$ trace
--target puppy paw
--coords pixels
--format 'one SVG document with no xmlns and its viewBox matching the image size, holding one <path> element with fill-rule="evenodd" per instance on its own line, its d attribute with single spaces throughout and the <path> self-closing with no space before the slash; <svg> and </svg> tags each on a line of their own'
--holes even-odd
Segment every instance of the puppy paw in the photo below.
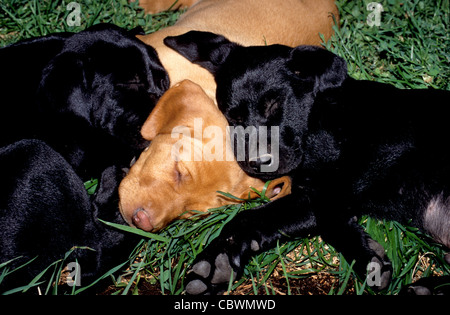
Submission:
<svg viewBox="0 0 450 315">
<path fill-rule="evenodd" d="M 446 263 L 450 265 L 450 253 L 448 253 L 444 256 L 444 260 L 446 261 Z"/>
<path fill-rule="evenodd" d="M 405 287 L 401 290 L 400 295 L 450 295 L 450 276 L 437 276 L 433 277 L 427 277 L 420 279 L 414 283 L 411 284 Z"/>
<path fill-rule="evenodd" d="M 235 281 L 237 273 L 233 269 L 230 263 L 230 259 L 226 253 L 221 253 L 211 259 L 204 259 L 194 264 L 190 273 L 188 276 L 188 282 L 186 286 L 186 293 L 190 295 L 199 295 L 222 294 L 227 288 L 229 281 Z"/>
<path fill-rule="evenodd" d="M 404 295 L 432 295 L 432 293 L 430 289 L 424 286 L 411 285 L 406 288 L 406 294 Z"/>
<path fill-rule="evenodd" d="M 378 243 L 370 239 L 368 241 L 369 248 L 375 253 L 367 267 L 367 284 L 373 289 L 377 291 L 381 291 L 385 289 L 389 286 L 393 272 L 391 263 L 385 254 L 384 248 Z"/>
<path fill-rule="evenodd" d="M 240 231 L 240 233 L 230 232 L 226 232 L 207 247 L 197 258 L 187 276 L 186 289 L 186 293 L 192 295 L 209 295 L 222 294 L 228 289 L 229 283 L 235 280 L 241 275 L 245 265 L 250 257 L 255 254 L 260 250 L 261 239 L 254 236 L 256 235 L 249 235 Z"/>
<path fill-rule="evenodd" d="M 386 261 L 379 257 L 374 256 L 368 265 L 367 270 L 368 271 L 367 276 L 367 283 L 370 287 L 376 291 L 381 291 L 385 289 L 389 286 L 391 280 L 392 274 L 392 266 L 390 262 Z"/>
</svg>

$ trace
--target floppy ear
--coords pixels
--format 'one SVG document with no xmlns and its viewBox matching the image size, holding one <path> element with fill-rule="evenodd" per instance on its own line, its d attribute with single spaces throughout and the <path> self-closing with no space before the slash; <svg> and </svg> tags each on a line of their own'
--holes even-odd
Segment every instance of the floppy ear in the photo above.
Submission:
<svg viewBox="0 0 450 315">
<path fill-rule="evenodd" d="M 170 85 L 170 82 L 168 74 L 166 70 L 161 63 L 157 53 L 155 49 L 150 46 L 146 46 L 147 54 L 143 56 L 147 61 L 149 67 L 147 70 L 147 78 L 150 85 L 150 89 L 151 93 L 155 94 L 158 98 L 162 96 L 164 92 L 168 90 Z"/>
<path fill-rule="evenodd" d="M 91 100 L 87 92 L 89 81 L 87 74 L 88 70 L 82 58 L 76 53 L 69 52 L 65 53 L 61 53 L 50 62 L 43 71 L 41 81 L 37 93 L 38 99 L 41 106 L 41 110 L 45 111 L 49 111 L 53 113 L 72 113 L 76 116 L 84 118 L 88 122 L 92 120 L 89 115 L 90 111 L 88 108 L 92 105 Z"/>
<path fill-rule="evenodd" d="M 331 88 L 339 87 L 347 77 L 347 65 L 344 59 L 322 48 L 313 46 L 301 46 L 294 48 L 291 54 L 289 66 L 292 71 L 301 78 L 315 77 L 318 81 L 318 88 L 320 92 Z"/>
<path fill-rule="evenodd" d="M 190 107 L 194 107 L 196 103 L 189 104 L 188 96 L 184 95 L 184 90 L 180 85 L 185 86 L 184 81 L 171 88 L 162 96 L 141 128 L 141 134 L 144 139 L 149 140 L 153 140 L 158 134 L 170 132 L 175 124 L 179 121 L 179 117 L 188 117 L 191 113 Z"/>
<path fill-rule="evenodd" d="M 145 31 L 144 30 L 141 26 L 138 26 L 130 30 L 128 30 L 128 35 L 131 36 L 141 35 L 145 35 Z"/>
<path fill-rule="evenodd" d="M 287 195 L 291 194 L 292 186 L 292 182 L 291 178 L 287 176 L 283 176 L 283 177 L 271 180 L 266 190 L 265 196 L 271 199 L 272 201 L 283 197 Z M 247 191 L 238 197 L 244 199 L 249 198 L 249 192 Z M 250 198 L 254 198 L 258 197 L 258 194 L 251 190 L 250 194 Z"/>
<path fill-rule="evenodd" d="M 240 45 L 231 42 L 223 36 L 214 34 L 209 32 L 191 31 L 182 35 L 172 37 L 168 37 L 163 40 L 165 44 L 179 53 L 190 61 L 201 66 L 209 71 L 213 74 L 215 74 L 219 68 L 226 60 L 232 50 Z"/>
<path fill-rule="evenodd" d="M 193 119 L 200 116 L 206 122 L 211 117 L 224 117 L 214 103 L 206 94 L 200 86 L 188 80 L 184 80 L 169 89 L 161 98 L 145 122 L 141 130 L 141 135 L 147 140 L 153 140 L 156 135 L 171 133 L 174 127 L 179 126 L 192 127 Z"/>
<path fill-rule="evenodd" d="M 160 132 L 164 126 L 168 123 L 169 119 L 168 113 L 170 112 L 170 109 L 163 107 L 165 106 L 160 106 L 162 98 L 160 101 L 154 108 L 149 116 L 144 123 L 141 129 L 141 134 L 143 138 L 150 141 L 154 139 Z"/>
</svg>

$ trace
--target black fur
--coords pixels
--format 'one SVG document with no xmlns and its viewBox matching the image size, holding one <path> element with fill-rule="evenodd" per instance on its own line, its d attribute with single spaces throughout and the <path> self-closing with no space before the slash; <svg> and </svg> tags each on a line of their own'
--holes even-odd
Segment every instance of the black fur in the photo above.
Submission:
<svg viewBox="0 0 450 315">
<path fill-rule="evenodd" d="M 80 178 L 62 156 L 40 140 L 22 140 L 0 149 L 0 161 L 4 190 L 0 199 L 0 255 L 2 263 L 14 259 L 13 263 L 7 264 L 7 269 L 12 270 L 34 259 L 31 263 L 5 277 L 0 286 L 2 292 L 28 284 L 33 278 L 53 263 L 61 259 L 74 246 L 80 247 L 69 256 L 65 263 L 78 262 L 81 268 L 81 285 L 86 286 L 111 268 L 124 262 L 137 242 L 134 237 L 112 230 L 96 219 L 100 218 L 109 222 L 124 223 L 117 208 L 118 199 L 117 188 L 121 178 L 122 170 L 112 166 L 103 172 L 98 191 L 94 199 L 90 199 Z M 52 268 L 40 281 L 49 277 L 52 273 Z M 34 294 L 39 292 L 34 288 L 26 292 Z"/>
<path fill-rule="evenodd" d="M 99 176 L 106 167 L 119 164 L 127 166 L 133 156 L 139 154 L 148 143 L 140 136 L 140 128 L 158 99 L 169 86 L 168 75 L 162 66 L 154 49 L 135 38 L 134 33 L 109 24 L 99 24 L 77 34 L 67 33 L 59 33 L 39 38 L 30 39 L 0 49 L 0 66 L 2 70 L 0 78 L 1 102 L 0 130 L 1 134 L 0 147 L 21 139 L 34 138 L 43 140 L 65 157 L 81 176 L 88 179 L 92 176 Z"/>
<path fill-rule="evenodd" d="M 169 86 L 169 79 L 154 49 L 135 38 L 136 30 L 128 31 L 113 25 L 100 24 L 76 34 L 62 33 L 26 40 L 0 49 L 0 90 L 1 104 L 0 127 L 0 165 L 3 183 L 0 201 L 0 264 L 20 256 L 6 267 L 11 270 L 36 257 L 29 265 L 7 276 L 0 286 L 0 292 L 24 285 L 51 263 L 62 258 L 73 246 L 88 247 L 94 250 L 76 249 L 67 260 L 72 262 L 77 260 L 81 267 L 81 284 L 85 286 L 111 268 L 125 262 L 136 243 L 136 239 L 103 224 L 96 219 L 125 224 L 118 210 L 118 186 L 130 162 L 148 143 L 140 136 L 140 128 L 159 98 Z M 95 196 L 89 196 L 83 182 L 93 177 L 100 180 Z"/>
<path fill-rule="evenodd" d="M 198 263 L 193 267 L 218 264 L 214 260 L 224 252 L 235 272 L 241 272 L 250 255 L 274 246 L 277 240 L 318 233 L 351 261 L 356 258 L 355 270 L 365 276 L 368 262 L 378 263 L 381 268 L 381 281 L 373 287 L 380 289 L 387 287 L 391 274 L 391 267 L 380 245 L 373 241 L 356 222 L 355 218 L 365 214 L 378 218 L 397 221 L 415 226 L 428 233 L 446 246 L 450 246 L 450 208 L 447 203 L 450 192 L 450 151 L 447 147 L 450 137 L 450 126 L 447 115 L 450 98 L 450 92 L 435 90 L 401 90 L 389 85 L 367 81 L 358 81 L 348 77 L 345 60 L 321 48 L 306 46 L 292 48 L 278 45 L 262 47 L 241 47 L 211 33 L 191 32 L 184 35 L 166 38 L 165 43 L 195 63 L 199 64 L 214 73 L 217 84 L 217 103 L 230 123 L 235 126 L 279 126 L 279 163 L 277 171 L 266 173 L 261 171 L 261 165 L 268 161 L 246 159 L 238 163 L 248 174 L 265 179 L 286 175 L 293 176 L 292 194 L 255 210 L 242 213 L 226 227 L 220 237 L 198 258 Z M 214 266 L 205 278 L 195 271 L 187 287 L 188 293 L 217 292 L 223 283 L 211 280 L 221 272 Z M 267 142 L 273 144 L 273 138 Z"/>
</svg>

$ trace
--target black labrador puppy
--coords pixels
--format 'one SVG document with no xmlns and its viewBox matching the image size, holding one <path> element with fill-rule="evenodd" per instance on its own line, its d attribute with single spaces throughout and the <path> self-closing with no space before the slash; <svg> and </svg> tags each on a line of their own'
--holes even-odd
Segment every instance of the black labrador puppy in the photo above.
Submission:
<svg viewBox="0 0 450 315">
<path fill-rule="evenodd" d="M 62 258 L 73 246 L 90 248 L 95 251 L 77 248 L 69 259 L 77 262 L 81 268 L 81 284 L 85 285 L 96 276 L 126 260 L 137 240 L 99 222 L 98 218 L 111 222 L 125 224 L 118 210 L 118 186 L 132 160 L 148 143 L 140 136 L 140 128 L 159 98 L 169 86 L 169 78 L 159 60 L 155 50 L 135 38 L 137 30 L 128 31 L 110 24 L 99 24 L 78 33 L 62 33 L 26 40 L 0 49 L 0 96 L 1 100 L 0 131 L 0 166 L 3 176 L 3 191 L 0 198 L 0 264 L 12 260 L 7 266 L 8 271 L 32 260 L 30 264 L 9 275 L 0 283 L 1 291 L 24 285 L 51 263 Z M 95 196 L 89 196 L 82 182 L 94 177 L 100 180 Z"/>
<path fill-rule="evenodd" d="M 58 153 L 41 140 L 21 140 L 0 149 L 0 169 L 2 173 L 3 190 L 0 199 L 0 263 L 10 262 L 1 272 L 13 272 L 0 281 L 0 293 L 29 284 L 32 279 L 52 264 L 62 259 L 73 248 L 77 248 L 66 258 L 65 265 L 76 262 L 82 271 L 78 275 L 78 285 L 87 286 L 112 268 L 126 262 L 137 241 L 134 237 L 109 228 L 96 219 L 100 218 L 109 222 L 124 223 L 117 208 L 118 197 L 115 191 L 120 180 L 116 167 L 111 167 L 104 171 L 100 180 L 101 184 L 94 199 L 88 195 L 81 179 L 68 162 Z M 55 267 L 50 269 L 39 281 L 49 281 Z M 27 293 L 38 294 L 37 288 L 30 288 Z M 59 291 L 66 291 L 72 287 L 62 286 Z M 45 292 L 46 282 L 41 292 Z M 75 272 L 73 267 L 68 272 Z M 94 290 L 102 288 L 98 286 Z"/>
<path fill-rule="evenodd" d="M 239 274 L 251 255 L 275 246 L 277 241 L 310 234 L 319 234 L 351 261 L 356 258 L 355 270 L 364 277 L 369 263 L 368 284 L 377 289 L 384 289 L 390 281 L 392 269 L 381 245 L 372 240 L 355 219 L 364 214 L 381 219 L 394 220 L 420 228 L 445 246 L 450 247 L 450 151 L 446 145 L 450 140 L 450 127 L 447 116 L 450 100 L 450 92 L 435 90 L 402 90 L 389 85 L 367 81 L 358 81 L 348 77 L 346 64 L 343 59 L 321 48 L 308 46 L 293 48 L 278 45 L 261 47 L 242 47 L 214 34 L 201 32 L 190 32 L 184 35 L 167 38 L 165 43 L 193 62 L 199 64 L 213 73 L 217 83 L 217 102 L 231 125 L 245 127 L 279 127 L 277 132 L 267 132 L 267 145 L 262 154 L 253 157 L 248 155 L 239 163 L 248 174 L 265 179 L 286 175 L 293 176 L 292 194 L 253 211 L 243 212 L 227 225 L 221 235 L 198 258 L 186 288 L 189 294 L 218 292 L 230 278 L 231 270 Z M 263 167 L 274 166 L 275 171 L 265 172 Z M 251 145 L 251 135 L 244 134 L 247 144 Z"/>
<path fill-rule="evenodd" d="M 140 136 L 140 128 L 159 98 L 169 86 L 168 76 L 153 48 L 144 44 L 135 37 L 137 30 L 128 31 L 110 24 L 99 24 L 77 34 L 69 33 L 58 33 L 43 37 L 26 40 L 0 49 L 0 63 L 1 73 L 0 80 L 1 114 L 0 118 L 1 146 L 23 139 L 31 138 L 43 140 L 63 156 L 83 178 L 99 176 L 106 167 L 119 164 L 128 165 L 134 155 L 138 154 L 149 144 Z"/>
</svg>

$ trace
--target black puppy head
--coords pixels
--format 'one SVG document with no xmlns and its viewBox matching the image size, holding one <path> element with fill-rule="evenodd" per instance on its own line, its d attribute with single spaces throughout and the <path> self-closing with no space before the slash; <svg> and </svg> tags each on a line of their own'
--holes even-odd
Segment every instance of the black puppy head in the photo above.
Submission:
<svg viewBox="0 0 450 315">
<path fill-rule="evenodd" d="M 317 94 L 340 86 L 347 76 L 346 64 L 343 59 L 319 47 L 301 46 L 294 48 L 279 45 L 250 47 L 243 47 L 229 41 L 223 37 L 209 33 L 193 31 L 180 36 L 166 38 L 165 43 L 191 61 L 204 67 L 214 74 L 217 84 L 217 103 L 231 125 L 247 127 L 255 126 L 258 136 L 262 126 L 266 127 L 268 132 L 267 146 L 269 155 L 264 154 L 265 150 L 258 147 L 258 154 L 253 156 L 247 154 L 245 160 L 239 162 L 241 166 L 249 174 L 268 178 L 274 175 L 287 174 L 301 164 L 303 153 L 303 139 L 308 127 L 308 116 Z M 269 169 L 269 173 L 264 173 L 261 165 L 274 163 Z M 251 136 L 246 135 L 246 143 L 251 145 Z M 239 157 L 235 146 L 235 153 L 239 161 Z M 278 127 L 278 132 L 271 127 Z"/>
<path fill-rule="evenodd" d="M 96 131 L 91 136 L 92 142 L 97 142 L 97 148 L 108 145 L 108 151 L 117 151 L 117 154 L 135 154 L 146 146 L 147 142 L 140 136 L 140 129 L 159 98 L 169 86 L 168 75 L 160 62 L 155 50 L 135 38 L 135 31 L 127 31 L 113 25 L 103 24 L 94 26 L 67 39 L 60 53 L 45 67 L 38 92 L 41 106 L 45 112 L 57 113 L 58 117 L 65 117 L 69 120 L 77 120 L 88 128 Z M 119 155 L 111 158 L 120 159 Z"/>
</svg>

